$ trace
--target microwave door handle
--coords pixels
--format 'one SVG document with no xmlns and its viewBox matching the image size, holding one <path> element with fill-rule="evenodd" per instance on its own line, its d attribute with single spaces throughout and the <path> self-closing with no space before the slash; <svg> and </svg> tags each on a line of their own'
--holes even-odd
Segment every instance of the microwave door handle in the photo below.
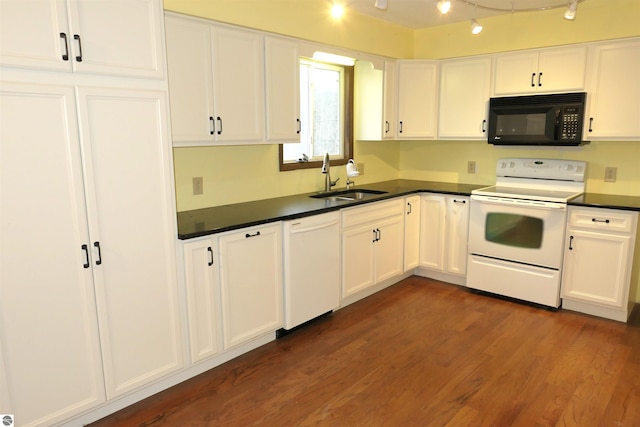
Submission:
<svg viewBox="0 0 640 427">
<path fill-rule="evenodd" d="M 554 136 L 554 141 L 559 141 L 560 127 L 560 115 L 561 111 L 560 109 L 556 109 L 555 113 L 555 117 Z"/>
</svg>

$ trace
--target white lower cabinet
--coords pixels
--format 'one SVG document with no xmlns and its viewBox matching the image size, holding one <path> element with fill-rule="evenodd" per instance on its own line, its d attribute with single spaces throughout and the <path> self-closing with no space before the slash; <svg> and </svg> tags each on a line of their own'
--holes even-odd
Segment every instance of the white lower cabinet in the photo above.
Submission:
<svg viewBox="0 0 640 427">
<path fill-rule="evenodd" d="M 348 297 L 383 281 L 403 273 L 404 219 L 404 199 L 400 198 L 394 200 L 375 203 L 361 207 L 347 208 L 342 211 L 342 298 Z"/>
<path fill-rule="evenodd" d="M 437 194 L 422 195 L 420 211 L 421 217 L 420 234 L 420 267 L 439 273 L 461 277 L 463 281 L 466 274 L 468 230 L 469 216 L 469 197 Z M 455 281 L 460 283 L 460 279 Z"/>
<path fill-rule="evenodd" d="M 634 298 L 629 298 L 631 292 L 635 292 L 635 282 L 631 284 L 634 252 L 638 243 L 637 230 L 638 212 L 569 206 L 568 215 L 568 227 L 566 235 L 561 290 L 562 304 L 563 308 L 625 322 L 633 309 Z"/>
<path fill-rule="evenodd" d="M 414 195 L 405 198 L 404 244 L 404 271 L 409 271 L 419 266 L 420 260 L 420 221 L 421 195 Z"/>
<path fill-rule="evenodd" d="M 246 342 L 257 337 L 276 330 L 283 326 L 282 229 L 278 222 L 225 233 L 219 236 L 220 281 L 224 348 L 227 349 Z"/>
<path fill-rule="evenodd" d="M 222 348 L 221 337 L 220 303 L 219 294 L 218 268 L 216 240 L 212 237 L 190 240 L 182 244 L 184 267 L 184 279 L 186 295 L 190 356 L 191 364 L 220 353 Z"/>
<path fill-rule="evenodd" d="M 0 217 L 0 414 L 14 414 L 20 426 L 52 425 L 174 372 L 183 367 L 175 265 L 175 208 L 172 195 L 171 157 L 165 92 L 31 84 L 1 84 L 0 89 L 0 179 L 2 183 Z"/>
</svg>

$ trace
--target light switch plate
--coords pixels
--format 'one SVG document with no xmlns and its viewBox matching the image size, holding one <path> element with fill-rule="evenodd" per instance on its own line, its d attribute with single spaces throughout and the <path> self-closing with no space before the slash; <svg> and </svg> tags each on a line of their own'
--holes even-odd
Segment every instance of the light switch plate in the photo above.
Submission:
<svg viewBox="0 0 640 427">
<path fill-rule="evenodd" d="M 193 177 L 192 180 L 193 191 L 193 195 L 199 195 L 203 194 L 203 178 L 201 177 Z"/>
<path fill-rule="evenodd" d="M 615 167 L 606 167 L 605 170 L 605 174 L 604 181 L 607 182 L 616 182 L 617 176 L 617 168 Z"/>
</svg>

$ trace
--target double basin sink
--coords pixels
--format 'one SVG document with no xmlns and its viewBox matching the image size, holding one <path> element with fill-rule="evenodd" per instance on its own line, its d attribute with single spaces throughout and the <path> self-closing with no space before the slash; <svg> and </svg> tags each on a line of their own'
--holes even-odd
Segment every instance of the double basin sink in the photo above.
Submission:
<svg viewBox="0 0 640 427">
<path fill-rule="evenodd" d="M 318 199 L 322 199 L 332 201 L 354 201 L 364 199 L 370 197 L 387 193 L 386 191 L 373 190 L 365 189 L 359 189 L 355 190 L 346 190 L 330 192 L 320 193 L 309 196 L 310 197 Z"/>
</svg>

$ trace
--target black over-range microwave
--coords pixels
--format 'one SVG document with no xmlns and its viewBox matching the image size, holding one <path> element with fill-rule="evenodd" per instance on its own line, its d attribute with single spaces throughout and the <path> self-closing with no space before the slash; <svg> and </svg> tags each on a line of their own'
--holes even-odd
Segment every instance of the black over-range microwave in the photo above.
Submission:
<svg viewBox="0 0 640 427">
<path fill-rule="evenodd" d="M 491 98 L 489 104 L 488 143 L 496 145 L 578 146 L 589 142 L 582 139 L 585 109 L 586 92 L 568 93 Z"/>
</svg>

